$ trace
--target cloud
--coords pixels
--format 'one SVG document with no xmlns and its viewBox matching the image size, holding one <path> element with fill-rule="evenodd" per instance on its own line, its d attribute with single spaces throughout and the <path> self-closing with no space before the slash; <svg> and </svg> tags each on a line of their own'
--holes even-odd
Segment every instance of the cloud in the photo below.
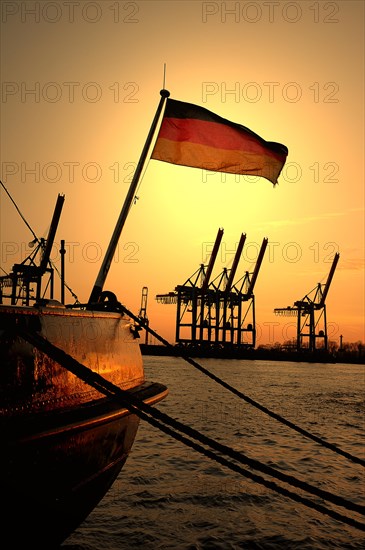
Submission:
<svg viewBox="0 0 365 550">
<path fill-rule="evenodd" d="M 363 258 L 350 258 L 343 255 L 344 256 L 341 260 L 338 265 L 338 269 L 340 270 L 357 271 L 361 271 L 365 269 L 365 259 Z"/>
<path fill-rule="evenodd" d="M 342 212 L 329 212 L 314 216 L 309 216 L 300 218 L 296 217 L 289 218 L 276 220 L 270 220 L 265 223 L 265 227 L 271 226 L 276 228 L 292 226 L 301 226 L 318 222 L 332 220 L 336 218 L 343 218 L 350 215 L 352 216 L 356 213 L 364 213 L 364 208 L 351 208 L 347 210 Z"/>
</svg>

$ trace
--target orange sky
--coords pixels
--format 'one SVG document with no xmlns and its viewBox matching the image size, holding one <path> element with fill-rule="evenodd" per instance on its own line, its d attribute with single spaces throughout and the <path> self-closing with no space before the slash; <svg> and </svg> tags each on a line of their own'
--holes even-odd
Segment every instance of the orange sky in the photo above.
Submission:
<svg viewBox="0 0 365 550">
<path fill-rule="evenodd" d="M 204 106 L 223 117 L 248 127 L 268 141 L 279 141 L 289 148 L 289 157 L 275 189 L 267 180 L 202 171 L 151 160 L 148 164 L 105 286 L 114 292 L 129 309 L 139 313 L 143 285 L 148 287 L 148 315 L 151 327 L 174 341 L 175 307 L 157 304 L 154 295 L 174 290 L 206 262 L 219 227 L 225 231 L 213 278 L 231 264 L 241 232 L 248 234 L 236 279 L 253 270 L 258 247 L 266 236 L 269 244 L 255 288 L 258 345 L 291 339 L 295 334 L 291 319 L 275 317 L 273 308 L 290 306 L 327 278 L 334 252 L 340 251 L 340 259 L 326 302 L 330 339 L 364 342 L 364 2 L 354 1 L 321 2 L 253 2 L 147 1 L 129 2 L 105 0 L 96 2 L 1 2 L 1 178 L 37 236 L 46 236 L 58 192 L 67 196 L 56 240 L 65 239 L 68 247 L 67 282 L 82 302 L 88 298 L 159 101 L 165 62 L 167 87 L 173 98 Z M 4 192 L 0 191 L 0 216 L 1 266 L 5 271 L 23 258 L 32 237 Z M 59 262 L 57 247 L 52 257 Z"/>
</svg>

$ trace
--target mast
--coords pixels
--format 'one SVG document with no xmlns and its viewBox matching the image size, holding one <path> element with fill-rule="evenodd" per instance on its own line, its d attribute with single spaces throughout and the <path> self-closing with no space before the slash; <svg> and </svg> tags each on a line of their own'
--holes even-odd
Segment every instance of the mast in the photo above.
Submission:
<svg viewBox="0 0 365 550">
<path fill-rule="evenodd" d="M 60 248 L 59 253 L 60 251 L 61 265 L 61 303 L 65 305 L 65 255 L 66 251 L 65 246 L 65 240 L 62 239 L 60 243 Z"/>
<path fill-rule="evenodd" d="M 110 268 L 121 233 L 129 212 L 132 203 L 134 199 L 140 176 L 142 172 L 155 132 L 162 110 L 166 101 L 170 94 L 168 90 L 163 89 L 159 92 L 161 96 L 159 104 L 143 149 L 125 200 L 104 258 L 89 299 L 88 306 L 97 302 L 101 293 Z"/>
</svg>

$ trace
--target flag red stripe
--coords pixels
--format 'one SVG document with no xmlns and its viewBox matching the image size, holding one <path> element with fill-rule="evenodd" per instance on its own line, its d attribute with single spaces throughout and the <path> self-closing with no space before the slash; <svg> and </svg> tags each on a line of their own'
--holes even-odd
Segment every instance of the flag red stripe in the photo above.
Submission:
<svg viewBox="0 0 365 550">
<path fill-rule="evenodd" d="M 285 161 L 286 156 L 274 151 L 270 149 L 270 144 L 263 145 L 255 136 L 243 130 L 238 130 L 225 124 L 197 119 L 165 117 L 161 125 L 159 133 L 159 139 L 162 138 L 178 142 L 187 142 L 204 145 L 225 151 L 240 151 L 241 149 L 250 153 L 271 157 L 281 162 Z"/>
</svg>

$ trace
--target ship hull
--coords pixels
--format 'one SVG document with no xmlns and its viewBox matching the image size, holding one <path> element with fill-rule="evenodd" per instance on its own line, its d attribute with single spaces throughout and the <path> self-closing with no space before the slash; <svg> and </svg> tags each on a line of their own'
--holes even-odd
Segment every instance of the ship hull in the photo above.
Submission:
<svg viewBox="0 0 365 550">
<path fill-rule="evenodd" d="M 62 543 L 80 524 L 104 496 L 120 472 L 132 447 L 137 432 L 139 419 L 119 403 L 102 395 L 20 336 L 19 329 L 35 332 L 113 384 L 147 403 L 153 404 L 164 398 L 168 392 L 164 385 L 145 381 L 142 359 L 136 334 L 129 319 L 117 313 L 74 311 L 63 308 L 37 308 L 0 306 L 0 432 L 2 446 L 0 456 L 0 489 L 5 509 L 0 524 L 3 537 L 10 542 L 8 548 L 18 548 L 24 545 L 50 549 Z"/>
</svg>

